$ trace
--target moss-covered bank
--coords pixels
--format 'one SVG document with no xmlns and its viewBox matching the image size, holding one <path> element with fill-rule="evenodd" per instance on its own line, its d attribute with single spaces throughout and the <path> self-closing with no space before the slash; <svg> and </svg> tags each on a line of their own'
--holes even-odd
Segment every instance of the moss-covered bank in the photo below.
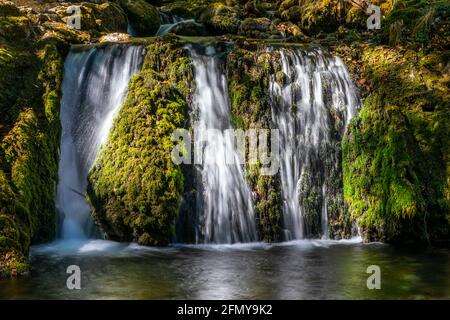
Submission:
<svg viewBox="0 0 450 320">
<path fill-rule="evenodd" d="M 60 128 L 59 117 L 59 106 L 63 59 L 57 41 L 50 39 L 38 39 L 33 31 L 33 23 L 22 13 L 13 6 L 0 5 L 0 71 L 2 75 L 0 82 L 0 275 L 19 274 L 26 271 L 28 250 L 31 243 L 51 240 L 55 232 L 55 206 L 54 199 L 56 185 Z"/>
<path fill-rule="evenodd" d="M 30 244 L 51 239 L 55 229 L 54 193 L 56 182 L 59 136 L 59 108 L 62 62 L 70 44 L 95 42 L 109 32 L 125 32 L 128 20 L 138 34 L 152 35 L 161 21 L 153 5 L 160 6 L 159 10 L 186 18 L 194 18 L 203 23 L 210 34 L 231 34 L 238 46 L 227 55 L 226 65 L 234 125 L 238 128 L 268 128 L 271 122 L 267 88 L 268 75 L 278 77 L 277 56 L 266 53 L 267 43 L 245 39 L 253 38 L 308 42 L 322 45 L 342 56 L 363 94 L 364 108 L 351 124 L 343 145 L 343 167 L 345 199 L 350 208 L 351 217 L 336 211 L 337 223 L 333 234 L 342 233 L 338 222 L 356 218 L 366 241 L 379 240 L 393 242 L 435 242 L 450 239 L 449 130 L 449 3 L 444 0 L 371 1 L 382 6 L 382 30 L 368 32 L 365 28 L 365 8 L 338 0 L 264 1 L 245 0 L 145 1 L 122 1 L 68 2 L 18 0 L 13 2 L 0 1 L 0 170 L 0 274 L 20 273 L 26 270 L 27 255 Z M 185 199 L 194 194 L 189 171 L 174 165 L 170 158 L 172 143 L 169 137 L 175 127 L 189 127 L 187 104 L 192 75 L 190 61 L 178 41 L 169 37 L 163 40 L 148 40 L 148 51 L 143 70 L 132 81 L 128 98 L 117 119 L 108 145 L 104 148 L 91 174 L 89 195 L 95 208 L 95 218 L 111 238 L 126 241 L 135 240 L 143 244 L 160 245 L 170 241 L 182 193 Z M 247 178 L 254 193 L 260 238 L 270 242 L 279 239 L 280 205 L 279 177 L 260 177 L 257 165 L 247 169 Z M 67 7 L 72 3 L 80 4 L 82 11 L 82 30 L 67 28 Z"/>
</svg>

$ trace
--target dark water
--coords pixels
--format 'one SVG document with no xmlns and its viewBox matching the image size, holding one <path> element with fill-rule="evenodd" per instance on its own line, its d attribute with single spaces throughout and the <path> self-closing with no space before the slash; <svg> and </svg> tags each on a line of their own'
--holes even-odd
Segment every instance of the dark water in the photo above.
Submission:
<svg viewBox="0 0 450 320">
<path fill-rule="evenodd" d="M 250 299 L 450 299 L 450 251 L 446 249 L 395 248 L 380 244 L 363 244 L 352 241 L 345 242 L 323 241 L 299 241 L 276 245 L 258 244 L 249 245 L 173 247 L 158 249 L 127 245 L 104 241 L 93 241 L 85 243 L 64 242 L 32 248 L 32 268 L 29 276 L 13 280 L 0 280 L 0 298 L 6 299 L 29 298 L 36 299 Z M 69 265 L 78 265 L 81 269 L 81 290 L 68 290 L 66 286 L 67 277 L 66 270 Z M 367 290 L 366 282 L 369 275 L 365 271 L 369 265 L 378 265 L 381 269 L 381 290 Z"/>
</svg>

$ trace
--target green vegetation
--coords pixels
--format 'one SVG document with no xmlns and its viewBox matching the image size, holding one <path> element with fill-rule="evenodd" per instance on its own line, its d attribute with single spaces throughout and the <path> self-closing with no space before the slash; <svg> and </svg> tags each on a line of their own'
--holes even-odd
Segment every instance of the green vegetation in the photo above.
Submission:
<svg viewBox="0 0 450 320">
<path fill-rule="evenodd" d="M 128 96 L 112 128 L 108 142 L 101 152 L 89 176 L 88 196 L 95 209 L 94 218 L 111 239 L 123 241 L 135 241 L 144 245 L 165 245 L 170 241 L 174 231 L 174 221 L 177 216 L 184 181 L 180 167 L 174 164 L 171 158 L 171 152 L 174 146 L 171 137 L 174 130 L 183 126 L 187 115 L 188 106 L 186 101 L 192 76 L 191 63 L 184 50 L 176 42 L 156 40 L 147 47 L 147 53 L 142 70 L 132 79 Z"/>
<path fill-rule="evenodd" d="M 435 50 L 437 48 L 448 45 L 448 40 L 450 36 L 448 16 L 450 11 L 450 5 L 448 1 L 442 0 L 406 0 L 402 1 L 398 1 L 387 16 L 383 23 L 384 25 L 382 33 L 383 41 L 388 42 L 392 45 L 397 45 L 402 42 L 406 42 L 412 44 L 427 45 Z"/>
<path fill-rule="evenodd" d="M 344 157 L 345 197 L 367 240 L 380 240 L 392 242 L 406 242 L 431 241 L 448 238 L 449 232 L 448 166 L 449 152 L 449 102 L 448 75 L 443 79 L 439 67 L 448 63 L 448 54 L 425 54 L 403 49 L 369 46 L 363 51 L 362 60 L 365 66 L 365 72 L 372 90 L 366 99 L 361 113 L 351 124 L 348 135 L 344 143 Z"/>
<path fill-rule="evenodd" d="M 343 143 L 342 167 L 333 167 L 332 180 L 327 183 L 327 190 L 339 195 L 343 175 L 345 204 L 337 196 L 328 205 L 330 236 L 341 238 L 347 236 L 352 219 L 357 221 L 366 241 L 381 240 L 395 243 L 448 241 L 450 232 L 449 135 L 450 91 L 449 46 L 450 41 L 449 4 L 447 0 L 373 0 L 382 7 L 382 30 L 368 32 L 365 27 L 367 17 L 363 1 L 355 0 L 353 5 L 341 0 L 218 0 L 130 1 L 122 0 L 79 3 L 82 11 L 82 30 L 68 29 L 66 8 L 73 2 L 17 0 L 22 8 L 10 2 L 0 2 L 0 176 L 0 275 L 19 274 L 27 271 L 27 257 L 30 244 L 53 239 L 55 231 L 55 196 L 60 128 L 59 107 L 63 60 L 71 44 L 95 43 L 108 33 L 126 32 L 127 21 L 139 36 L 153 36 L 161 23 L 158 11 L 203 22 L 208 35 L 229 35 L 220 39 L 220 43 L 234 44 L 225 60 L 233 122 L 236 128 L 269 128 L 272 121 L 267 89 L 270 75 L 280 82 L 284 81 L 276 50 L 271 54 L 265 52 L 269 42 L 287 46 L 308 43 L 321 46 L 342 57 L 360 90 L 364 108 L 351 123 Z M 132 79 L 129 94 L 112 130 L 109 141 L 102 151 L 89 177 L 89 196 L 95 210 L 94 217 L 112 239 L 155 245 L 167 244 L 172 236 L 181 196 L 195 195 L 188 171 L 172 163 L 170 156 L 172 145 L 170 136 L 174 128 L 189 127 L 188 101 L 192 83 L 192 67 L 180 40 L 169 36 L 162 39 L 133 39 L 149 45 L 142 71 Z M 279 177 L 259 176 L 260 165 L 252 165 L 247 170 L 247 179 L 254 193 L 260 238 L 267 241 L 278 241 L 280 232 L 281 202 Z M 311 177 L 301 189 L 309 220 L 315 221 L 319 196 Z"/>
<path fill-rule="evenodd" d="M 1 29 L 0 68 L 2 75 L 0 82 L 0 255 L 0 274 L 19 274 L 26 271 L 28 250 L 31 242 L 47 241 L 53 238 L 55 231 L 55 191 L 56 185 L 60 128 L 59 117 L 59 102 L 63 60 L 57 48 L 57 43 L 50 39 L 37 42 L 30 21 L 18 11 L 13 10 L 8 6 L 0 6 L 0 23 L 8 28 Z M 19 41 L 10 35 L 19 36 Z"/>
<path fill-rule="evenodd" d="M 120 0 L 120 4 L 124 9 L 128 17 L 129 22 L 132 28 L 137 36 L 153 36 L 159 28 L 160 24 L 160 18 L 158 10 L 153 6 L 143 0 Z"/>
<path fill-rule="evenodd" d="M 245 129 L 263 129 L 270 128 L 271 116 L 271 111 L 268 92 L 270 75 L 276 73 L 280 67 L 276 62 L 278 58 L 262 50 L 254 48 L 238 48 L 228 54 L 227 59 L 227 74 L 234 127 Z M 255 208 L 259 238 L 265 241 L 271 242 L 280 240 L 281 199 L 279 175 L 273 176 L 264 176 L 260 175 L 261 164 L 256 164 L 249 167 L 246 177 L 250 187 L 255 194 Z"/>
<path fill-rule="evenodd" d="M 81 30 L 87 31 L 92 35 L 101 32 L 126 32 L 127 28 L 127 17 L 121 6 L 115 3 L 109 3 L 109 2 L 98 4 L 86 2 L 80 3 L 81 15 Z M 63 6 L 58 8 L 56 11 L 57 15 L 65 22 L 69 15 L 67 12 L 67 7 Z"/>
<path fill-rule="evenodd" d="M 237 8 L 228 6 L 219 2 L 214 2 L 216 3 L 211 4 L 204 10 L 200 16 L 200 21 L 213 31 L 213 33 L 220 34 L 225 34 L 227 33 L 236 34 L 238 30 L 240 23 L 240 14 Z"/>
</svg>

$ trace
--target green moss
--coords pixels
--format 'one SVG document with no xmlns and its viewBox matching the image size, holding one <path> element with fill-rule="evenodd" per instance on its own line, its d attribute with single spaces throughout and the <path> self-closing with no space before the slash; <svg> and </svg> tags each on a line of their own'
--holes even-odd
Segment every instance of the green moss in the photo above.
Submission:
<svg viewBox="0 0 450 320">
<path fill-rule="evenodd" d="M 267 18 L 246 18 L 240 26 L 238 34 L 251 38 L 259 38 L 263 39 L 267 38 L 271 36 L 279 36 L 280 34 L 273 24 L 271 20 Z"/>
<path fill-rule="evenodd" d="M 175 42 L 161 41 L 157 40 L 147 47 L 147 53 L 142 70 L 131 81 L 128 96 L 112 128 L 108 142 L 101 152 L 89 176 L 88 196 L 95 209 L 94 218 L 110 238 L 125 241 L 136 241 L 144 245 L 164 245 L 170 241 L 174 231 L 173 224 L 176 219 L 183 189 L 184 180 L 181 168 L 172 162 L 171 153 L 174 146 L 171 137 L 174 130 L 184 126 L 188 108 L 185 95 L 189 92 L 188 86 L 192 78 L 192 71 L 187 53 Z"/>
<path fill-rule="evenodd" d="M 131 1 L 125 0 L 120 0 L 120 4 L 126 12 L 130 24 L 138 36 L 153 36 L 157 31 L 161 23 L 159 13 L 157 9 L 153 6 L 143 0 L 135 0 Z"/>
<path fill-rule="evenodd" d="M 268 88 L 269 76 L 277 71 L 276 67 L 277 56 L 267 53 L 264 49 L 251 51 L 245 48 L 238 48 L 228 54 L 226 67 L 234 128 L 251 129 L 265 129 L 270 128 L 271 116 Z M 280 190 L 280 179 L 278 175 L 272 176 L 264 176 L 260 175 L 261 164 L 253 164 L 248 167 L 246 177 L 250 187 L 255 194 L 256 213 L 259 238 L 270 242 L 280 240 L 281 199 Z"/>
<path fill-rule="evenodd" d="M 11 251 L 3 255 L 0 251 L 0 278 L 12 276 L 17 276 L 22 275 L 28 272 L 28 268 L 27 259 L 20 253 L 16 251 Z"/>
<path fill-rule="evenodd" d="M 90 32 L 91 34 L 95 34 L 98 32 L 127 32 L 127 17 L 123 9 L 118 3 L 108 2 L 98 4 L 96 3 L 83 2 L 80 4 L 81 16 L 81 30 Z M 65 21 L 69 15 L 67 12 L 66 6 L 65 6 L 55 12 Z"/>
<path fill-rule="evenodd" d="M 241 22 L 239 10 L 235 7 L 231 7 L 219 2 L 214 3 L 209 5 L 202 13 L 199 18 L 202 23 L 203 23 L 215 33 L 218 34 L 226 34 L 228 33 L 233 34 L 237 33 Z"/>
<path fill-rule="evenodd" d="M 77 44 L 86 43 L 92 40 L 91 36 L 88 32 L 80 31 L 72 29 L 69 29 L 65 23 L 53 22 L 46 22 L 42 24 L 47 30 L 43 37 L 44 40 L 48 40 L 55 41 L 59 43 L 62 43 L 67 46 L 71 44 Z"/>
<path fill-rule="evenodd" d="M 10 2 L 4 2 L 0 3 L 0 16 L 20 16 L 22 15 L 20 11 L 15 5 Z"/>
<path fill-rule="evenodd" d="M 209 4 L 217 1 L 214 0 L 176 0 L 168 2 L 164 2 L 160 8 L 161 12 L 170 14 L 187 19 L 193 18 L 198 19 L 199 17 Z"/>
<path fill-rule="evenodd" d="M 384 27 L 381 33 L 383 41 L 387 42 L 393 45 L 406 42 L 429 47 L 435 47 L 438 45 L 445 45 L 450 34 L 449 29 L 450 24 L 448 12 L 450 11 L 450 4 L 444 0 L 433 0 L 429 1 L 419 0 L 403 0 L 397 2 L 386 18 L 383 22 Z"/>
<path fill-rule="evenodd" d="M 16 41 L 16 39 L 21 39 L 18 41 L 23 41 L 29 39 L 33 36 L 31 32 L 31 21 L 27 17 L 23 16 L 0 16 L 0 36 L 8 41 Z"/>
<path fill-rule="evenodd" d="M 382 240 L 392 242 L 410 242 L 448 239 L 449 231 L 448 217 L 450 208 L 447 194 L 448 186 L 448 171 L 449 145 L 447 137 L 450 129 L 448 125 L 449 107 L 449 92 L 441 75 L 434 64 L 439 63 L 440 59 L 425 59 L 428 69 L 420 65 L 421 55 L 413 51 L 368 46 L 364 51 L 362 58 L 366 68 L 365 73 L 373 90 L 365 100 L 364 107 L 359 116 L 352 122 L 343 146 L 344 160 L 344 189 L 345 197 L 367 240 Z"/>
<path fill-rule="evenodd" d="M 306 233 L 309 237 L 316 238 L 320 237 L 321 230 L 320 221 L 321 206 L 323 199 L 322 200 L 321 180 L 318 174 L 312 174 L 312 170 L 309 168 L 305 168 L 300 179 L 299 192 L 298 196 L 299 200 L 299 203 L 303 209 L 303 216 L 305 225 Z"/>
<path fill-rule="evenodd" d="M 25 270 L 29 247 L 32 242 L 48 241 L 53 238 L 55 231 L 55 206 L 54 202 L 57 178 L 58 153 L 60 133 L 59 114 L 59 104 L 63 62 L 56 43 L 49 39 L 39 42 L 34 38 L 31 23 L 21 19 L 18 28 L 26 27 L 24 31 L 29 41 L 11 40 L 6 36 L 0 47 L 0 71 L 3 75 L 0 80 L 0 220 L 0 254 L 2 258 L 1 273 L 20 273 Z"/>
<path fill-rule="evenodd" d="M 286 1 L 280 6 L 279 11 L 282 18 L 288 21 L 295 23 L 304 31 L 310 34 L 316 34 L 320 31 L 325 32 L 331 32 L 336 30 L 340 23 L 337 8 L 339 1 L 335 0 L 322 0 L 318 1 L 314 0 L 302 0 L 300 1 Z"/>
</svg>

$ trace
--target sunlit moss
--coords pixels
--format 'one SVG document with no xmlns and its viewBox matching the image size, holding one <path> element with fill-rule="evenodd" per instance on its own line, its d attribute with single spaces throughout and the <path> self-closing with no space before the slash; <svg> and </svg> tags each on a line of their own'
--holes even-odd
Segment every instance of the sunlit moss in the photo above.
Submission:
<svg viewBox="0 0 450 320">
<path fill-rule="evenodd" d="M 147 2 L 143 0 L 136 0 L 132 1 L 124 0 L 120 0 L 120 4 L 124 9 L 128 17 L 129 22 L 135 32 L 140 36 L 151 36 L 155 34 L 159 27 L 161 22 L 158 10 L 154 6 Z"/>
<path fill-rule="evenodd" d="M 276 72 L 276 57 L 262 49 L 252 51 L 245 48 L 238 48 L 228 54 L 226 67 L 228 78 L 229 94 L 231 103 L 232 119 L 235 128 L 250 129 L 270 128 L 271 116 L 271 111 L 268 92 L 270 75 Z M 261 163 L 248 165 L 246 178 L 255 196 L 255 208 L 259 238 L 270 242 L 280 240 L 281 199 L 280 188 L 280 179 L 278 175 L 272 176 L 264 176 L 260 175 Z"/>
<path fill-rule="evenodd" d="M 1 274 L 19 274 L 25 271 L 30 243 L 51 240 L 55 233 L 55 193 L 57 178 L 58 153 L 60 134 L 59 107 L 63 60 L 55 42 L 49 39 L 39 42 L 35 35 L 31 21 L 24 17 L 18 10 L 4 10 L 5 6 L 1 4 L 0 11 L 8 16 L 0 16 L 3 22 L 8 21 L 11 34 L 5 36 L 0 48 L 0 70 L 2 74 L 0 81 L 0 235 Z M 18 31 L 23 37 L 10 39 Z"/>
<path fill-rule="evenodd" d="M 95 164 L 89 175 L 88 196 L 95 209 L 94 218 L 110 238 L 123 241 L 135 241 L 144 245 L 164 245 L 170 241 L 174 233 L 174 221 L 177 215 L 184 184 L 184 178 L 180 167 L 174 164 L 171 158 L 171 152 L 174 146 L 171 136 L 175 129 L 184 127 L 188 109 L 187 101 L 188 87 L 192 79 L 192 72 L 190 60 L 185 50 L 178 43 L 157 40 L 147 47 L 147 53 L 142 70 L 131 81 L 128 96 L 115 121 L 107 144 L 101 151 Z"/>
</svg>

